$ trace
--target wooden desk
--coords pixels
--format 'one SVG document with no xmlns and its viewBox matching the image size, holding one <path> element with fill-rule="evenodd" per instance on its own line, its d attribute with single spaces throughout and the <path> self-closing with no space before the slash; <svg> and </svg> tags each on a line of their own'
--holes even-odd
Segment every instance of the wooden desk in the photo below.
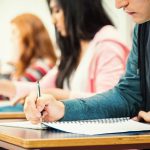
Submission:
<svg viewBox="0 0 150 150">
<path fill-rule="evenodd" d="M 8 149 L 15 149 L 19 150 L 30 149 L 36 149 L 63 150 L 98 150 L 109 149 L 113 150 L 126 149 L 135 148 L 146 149 L 146 148 L 150 149 L 150 132 L 147 132 L 139 134 L 138 133 L 132 134 L 112 134 L 106 135 L 92 136 L 88 136 L 73 134 L 61 132 L 54 130 L 36 130 L 19 128 L 7 127 L 0 127 L 0 147 Z M 0 120 L 0 122 L 5 121 L 11 121 L 9 120 Z M 12 120 L 15 121 L 19 121 L 17 120 Z"/>
<path fill-rule="evenodd" d="M 25 114 L 22 112 L 0 112 L 0 119 L 25 119 Z M 1 102 L 0 100 L 0 108 L 3 107 L 11 106 L 11 105 L 10 101 L 6 100 L 2 100 Z"/>
<path fill-rule="evenodd" d="M 5 113 L 0 112 L 0 119 L 25 119 L 25 114 L 22 112 L 3 112 Z"/>
</svg>

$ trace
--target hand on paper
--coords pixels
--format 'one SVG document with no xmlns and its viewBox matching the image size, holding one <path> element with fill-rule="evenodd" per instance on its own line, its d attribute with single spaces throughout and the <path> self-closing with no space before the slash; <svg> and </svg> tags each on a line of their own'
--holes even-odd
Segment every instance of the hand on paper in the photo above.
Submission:
<svg viewBox="0 0 150 150">
<path fill-rule="evenodd" d="M 43 121 L 50 122 L 55 121 L 61 119 L 64 115 L 64 106 L 62 102 L 56 100 L 53 96 L 46 94 L 41 95 L 41 97 L 37 98 L 37 94 L 35 93 L 31 93 L 26 99 L 25 101 L 24 110 L 27 120 L 28 120 L 35 124 L 39 123 Z"/>
<path fill-rule="evenodd" d="M 138 115 L 139 116 L 137 116 L 133 118 L 132 119 L 136 121 L 139 121 L 144 120 L 146 122 L 150 123 L 150 110 L 149 112 L 141 111 L 140 111 Z"/>
</svg>

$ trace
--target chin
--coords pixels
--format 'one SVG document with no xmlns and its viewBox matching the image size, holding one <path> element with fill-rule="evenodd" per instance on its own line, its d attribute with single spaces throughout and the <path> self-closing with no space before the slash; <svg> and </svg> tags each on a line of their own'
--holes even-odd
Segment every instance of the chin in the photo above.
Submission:
<svg viewBox="0 0 150 150">
<path fill-rule="evenodd" d="M 63 37 L 67 37 L 68 36 L 64 33 L 61 33 L 62 38 Z"/>
<path fill-rule="evenodd" d="M 142 18 L 140 19 L 133 19 L 135 23 L 140 24 L 142 24 L 146 22 L 150 21 L 150 19 L 146 19 Z"/>
<path fill-rule="evenodd" d="M 62 37 L 66 37 L 67 35 L 65 31 L 61 31 L 59 32 Z"/>
</svg>

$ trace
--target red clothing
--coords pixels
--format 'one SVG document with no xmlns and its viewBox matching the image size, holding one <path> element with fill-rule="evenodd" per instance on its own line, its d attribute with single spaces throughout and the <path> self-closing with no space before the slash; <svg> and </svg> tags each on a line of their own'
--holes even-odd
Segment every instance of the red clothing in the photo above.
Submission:
<svg viewBox="0 0 150 150">
<path fill-rule="evenodd" d="M 37 62 L 36 62 L 27 68 L 26 71 L 23 76 L 18 79 L 20 81 L 26 81 L 35 82 L 39 80 L 44 76 L 46 75 L 48 71 L 52 69 L 53 66 L 51 66 L 44 61 L 45 60 L 39 59 L 38 58 Z"/>
<path fill-rule="evenodd" d="M 46 75 L 48 71 L 52 69 L 53 66 L 52 65 L 50 66 L 47 62 L 42 59 L 38 59 L 37 61 L 26 69 L 26 71 L 23 76 L 18 79 L 15 79 L 11 78 L 11 80 L 23 81 L 34 82 L 38 81 L 39 80 L 44 76 Z M 0 100 L 9 99 L 9 98 L 2 95 L 0 95 Z"/>
</svg>

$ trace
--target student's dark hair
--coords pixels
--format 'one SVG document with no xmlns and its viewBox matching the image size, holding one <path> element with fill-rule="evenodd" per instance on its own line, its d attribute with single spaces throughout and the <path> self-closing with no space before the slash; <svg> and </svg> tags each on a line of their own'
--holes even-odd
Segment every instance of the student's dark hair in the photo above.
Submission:
<svg viewBox="0 0 150 150">
<path fill-rule="evenodd" d="M 80 55 L 81 46 L 80 44 L 80 40 L 84 40 L 88 41 L 92 39 L 95 35 L 103 26 L 108 25 L 112 25 L 111 21 L 107 15 L 102 5 L 102 1 L 100 0 L 55 0 L 62 9 L 64 13 L 65 19 L 65 24 L 67 35 L 67 37 L 62 37 L 56 30 L 56 36 L 58 45 L 61 51 L 61 55 L 58 75 L 56 81 L 56 86 L 62 89 L 64 80 L 66 79 L 69 86 L 69 80 L 70 76 L 77 67 Z M 49 4 L 50 0 L 48 0 Z"/>
</svg>

